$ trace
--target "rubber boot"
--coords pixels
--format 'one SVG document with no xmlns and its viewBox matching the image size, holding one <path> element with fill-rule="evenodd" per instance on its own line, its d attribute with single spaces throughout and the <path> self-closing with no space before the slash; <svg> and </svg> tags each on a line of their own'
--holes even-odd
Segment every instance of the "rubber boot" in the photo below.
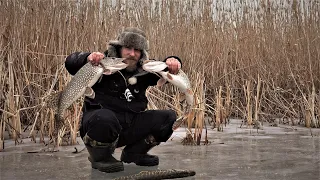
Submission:
<svg viewBox="0 0 320 180">
<path fill-rule="evenodd" d="M 91 163 L 92 167 L 93 168 L 103 172 L 110 173 L 122 171 L 124 170 L 124 167 L 122 162 L 115 159 L 112 155 L 114 152 L 117 142 L 118 138 L 115 142 L 111 143 L 104 143 L 98 142 L 92 139 L 87 135 L 85 135 L 83 139 L 90 156 L 88 158 Z"/>
<path fill-rule="evenodd" d="M 135 163 L 136 165 L 143 166 L 155 166 L 159 164 L 159 160 L 158 156 L 148 154 L 147 152 L 157 145 L 161 144 L 157 142 L 156 143 L 154 137 L 150 135 L 145 139 L 143 139 L 134 144 L 128 145 L 123 149 L 121 156 L 121 161 L 125 162 L 126 163 Z"/>
</svg>

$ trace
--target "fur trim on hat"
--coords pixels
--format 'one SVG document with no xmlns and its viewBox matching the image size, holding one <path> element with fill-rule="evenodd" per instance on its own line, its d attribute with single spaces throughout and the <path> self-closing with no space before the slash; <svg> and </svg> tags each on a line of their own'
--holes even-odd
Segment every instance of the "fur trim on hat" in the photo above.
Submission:
<svg viewBox="0 0 320 180">
<path fill-rule="evenodd" d="M 145 60 L 149 58 L 148 56 L 148 52 L 147 51 L 149 47 L 149 45 L 144 32 L 141 30 L 137 28 L 127 28 L 116 38 L 119 40 L 114 40 L 109 42 L 108 52 L 108 56 L 111 57 L 118 57 L 119 55 L 117 49 L 123 46 L 126 47 L 131 47 L 142 51 L 141 52 L 140 64 Z"/>
<path fill-rule="evenodd" d="M 117 46 L 117 45 L 121 46 L 130 47 L 140 50 L 147 50 L 149 49 L 149 45 L 147 40 L 146 37 L 145 33 L 141 30 L 137 28 L 131 27 L 132 28 L 127 28 L 118 36 L 117 40 L 110 41 L 109 44 Z"/>
<path fill-rule="evenodd" d="M 116 49 L 119 48 L 121 48 L 121 46 L 117 46 L 109 45 L 107 52 L 107 56 L 110 57 L 120 57 L 120 54 L 119 56 L 118 51 L 121 51 Z M 149 59 L 148 52 L 146 50 L 142 50 L 141 53 L 141 57 L 139 61 L 140 65 L 142 65 L 143 61 Z"/>
</svg>

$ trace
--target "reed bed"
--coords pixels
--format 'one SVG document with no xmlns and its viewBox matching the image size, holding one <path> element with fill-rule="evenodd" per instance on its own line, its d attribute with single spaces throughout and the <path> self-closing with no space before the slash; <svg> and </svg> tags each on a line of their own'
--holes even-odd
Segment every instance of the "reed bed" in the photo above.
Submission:
<svg viewBox="0 0 320 180">
<path fill-rule="evenodd" d="M 200 143 L 205 115 L 211 118 L 212 127 L 220 129 L 230 117 L 243 118 L 248 126 L 257 121 L 273 121 L 277 118 L 290 120 L 290 124 L 300 124 L 307 127 L 319 128 L 320 124 L 320 55 L 319 20 L 320 4 L 316 1 L 304 1 L 288 0 L 280 1 L 218 1 L 212 0 L 198 1 L 140 0 L 96 1 L 92 0 L 80 1 L 50 0 L 0 0 L 0 8 L 0 123 L 0 149 L 4 148 L 4 134 L 8 133 L 19 144 L 24 131 L 28 131 L 31 138 L 40 137 L 40 141 L 44 143 L 44 137 L 51 135 L 53 126 L 52 109 L 48 109 L 46 105 L 49 95 L 62 90 L 71 77 L 63 67 L 65 57 L 75 51 L 105 51 L 108 40 L 113 40 L 124 27 L 136 26 L 145 30 L 150 41 L 150 54 L 152 58 L 161 59 L 169 55 L 178 55 L 183 61 L 183 69 L 189 76 L 194 88 L 196 103 L 192 116 L 188 121 L 187 127 L 191 132 L 193 142 Z M 175 109 L 179 115 L 182 111 L 176 88 L 168 86 L 161 88 L 151 88 L 148 92 L 148 97 L 152 103 L 148 107 L 153 108 Z M 79 122 L 81 102 L 72 106 L 67 116 L 66 126 L 62 132 L 67 138 L 65 143 L 75 143 Z"/>
</svg>

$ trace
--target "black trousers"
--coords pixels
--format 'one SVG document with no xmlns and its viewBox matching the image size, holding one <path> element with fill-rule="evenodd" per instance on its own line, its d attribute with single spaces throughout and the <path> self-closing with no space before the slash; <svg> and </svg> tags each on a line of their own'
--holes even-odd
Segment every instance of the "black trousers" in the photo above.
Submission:
<svg viewBox="0 0 320 180">
<path fill-rule="evenodd" d="M 80 129 L 80 134 L 82 138 L 87 133 L 89 137 L 97 141 L 107 143 L 113 142 L 119 135 L 119 138 L 117 148 L 126 145 L 133 144 L 138 141 L 145 138 L 150 134 L 154 136 L 157 142 L 164 142 L 168 140 L 173 133 L 172 126 L 176 119 L 177 118 L 175 112 L 171 110 L 150 110 L 139 113 L 135 113 L 127 112 L 119 113 L 112 111 L 108 109 L 97 109 L 84 112 Z"/>
</svg>

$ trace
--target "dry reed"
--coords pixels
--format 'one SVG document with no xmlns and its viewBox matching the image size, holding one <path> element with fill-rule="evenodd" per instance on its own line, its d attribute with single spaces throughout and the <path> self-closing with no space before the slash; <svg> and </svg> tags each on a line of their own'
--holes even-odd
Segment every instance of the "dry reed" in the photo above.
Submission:
<svg viewBox="0 0 320 180">
<path fill-rule="evenodd" d="M 205 105 L 198 106 L 199 112 L 213 115 L 222 103 L 215 99 L 217 95 L 223 99 L 227 99 L 226 92 L 215 91 L 220 86 L 224 89 L 229 88 L 232 95 L 228 102 L 228 110 L 224 110 L 225 117 L 236 116 L 240 118 L 253 118 L 268 121 L 278 118 L 298 119 L 304 126 L 319 127 L 320 102 L 319 98 L 320 80 L 320 61 L 319 14 L 320 4 L 313 1 L 308 4 L 303 1 L 288 0 L 282 1 L 231 1 L 146 1 L 142 0 L 132 1 L 117 0 L 114 5 L 110 1 L 20 0 L 1 0 L 0 5 L 0 112 L 0 144 L 4 139 L 4 133 L 9 133 L 11 138 L 18 140 L 22 131 L 32 130 L 32 137 L 40 136 L 42 141 L 53 132 L 52 112 L 42 105 L 48 92 L 62 90 L 70 78 L 64 68 L 55 84 L 56 71 L 63 66 L 64 58 L 73 51 L 105 51 L 108 41 L 115 38 L 122 28 L 129 26 L 137 26 L 145 30 L 150 40 L 150 56 L 160 60 L 169 55 L 178 55 L 183 61 L 183 69 L 189 76 L 195 87 L 198 74 L 203 74 L 203 85 L 206 89 L 196 95 L 200 103 L 205 99 Z M 148 92 L 154 101 L 153 108 L 175 109 L 175 95 L 177 90 L 170 86 L 159 89 L 153 88 Z M 77 104 L 70 109 L 65 130 L 66 134 L 72 137 L 72 144 L 76 134 L 81 104 Z M 196 138 L 200 135 L 201 122 L 197 129 Z M 204 117 L 194 112 L 198 120 Z M 257 83 L 263 82 L 261 89 Z"/>
</svg>

